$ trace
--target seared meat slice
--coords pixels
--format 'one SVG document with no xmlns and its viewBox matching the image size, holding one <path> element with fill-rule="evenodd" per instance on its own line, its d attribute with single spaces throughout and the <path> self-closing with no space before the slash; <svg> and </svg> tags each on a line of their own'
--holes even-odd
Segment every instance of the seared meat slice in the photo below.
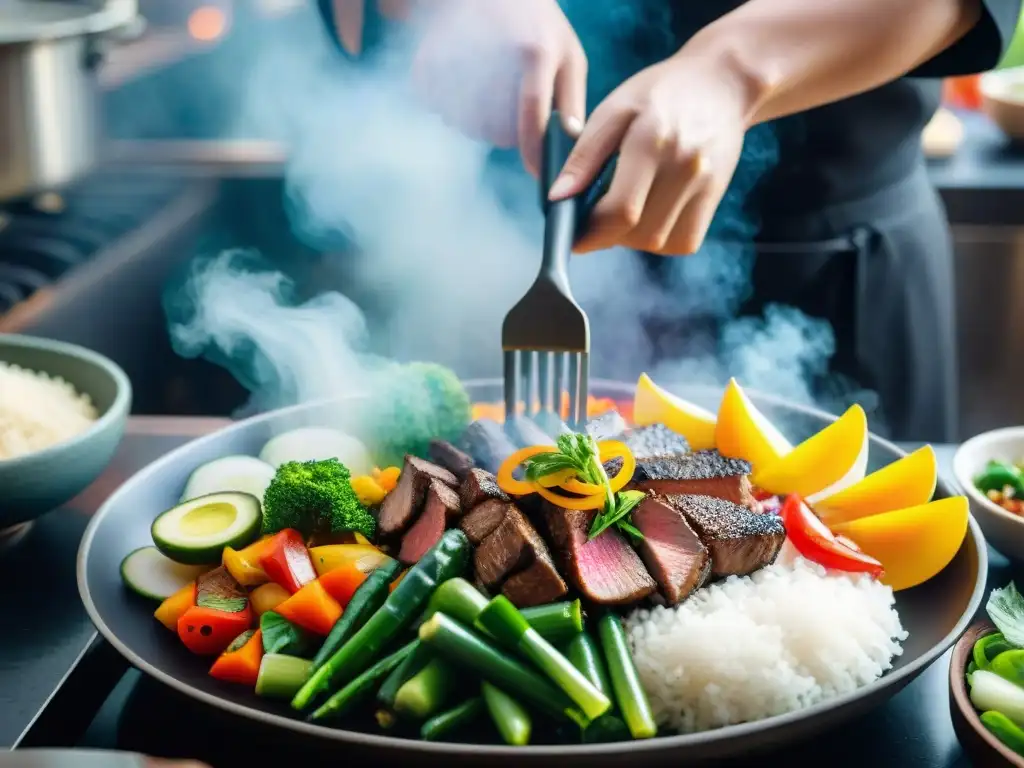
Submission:
<svg viewBox="0 0 1024 768">
<path fill-rule="evenodd" d="M 472 457 L 477 466 L 481 467 L 493 473 L 497 472 L 502 462 L 516 450 L 516 446 L 505 433 L 501 425 L 491 419 L 479 419 L 468 426 L 462 436 L 459 447 Z"/>
<path fill-rule="evenodd" d="M 474 465 L 473 458 L 449 442 L 441 440 L 432 440 L 429 445 L 429 454 L 432 461 L 453 473 L 459 481 L 463 481 Z"/>
<path fill-rule="evenodd" d="M 610 410 L 588 421 L 584 427 L 584 431 L 596 440 L 619 439 L 628 429 L 628 424 L 618 411 Z"/>
<path fill-rule="evenodd" d="M 522 513 L 513 506 L 509 506 L 504 518 L 497 527 L 474 551 L 474 568 L 477 579 L 489 589 L 496 586 L 510 574 L 523 569 L 539 559 L 550 559 L 550 554 L 544 541 Z"/>
<path fill-rule="evenodd" d="M 462 517 L 459 526 L 467 536 L 472 544 L 478 545 L 494 531 L 504 519 L 510 510 L 516 508 L 511 502 L 498 499 L 490 499 L 478 505 Z"/>
<path fill-rule="evenodd" d="M 663 456 L 649 457 L 637 460 L 637 467 L 630 485 L 639 489 L 666 495 L 688 494 L 712 496 L 751 508 L 756 505 L 749 478 L 751 467 L 747 461 L 723 457 L 717 450 L 706 450 L 678 456 Z"/>
<path fill-rule="evenodd" d="M 685 437 L 671 430 L 663 424 L 653 424 L 647 426 L 636 428 L 623 432 L 613 439 L 621 440 L 628 446 L 633 454 L 638 460 L 658 456 L 678 456 L 690 453 L 690 446 Z"/>
<path fill-rule="evenodd" d="M 697 533 L 710 552 L 712 564 L 712 574 L 717 577 L 749 574 L 774 561 L 785 540 L 785 530 L 781 518 L 772 514 L 761 514 L 723 499 L 700 495 L 677 495 L 668 498 L 669 503 L 681 512 Z"/>
<path fill-rule="evenodd" d="M 635 550 L 613 529 L 608 529 L 594 539 L 588 541 L 588 533 L 594 513 L 590 511 L 569 510 L 545 503 L 544 513 L 549 533 L 564 572 L 577 589 L 593 602 L 608 605 L 625 605 L 640 601 L 656 590 L 656 584 L 646 570 Z"/>
<path fill-rule="evenodd" d="M 423 501 L 429 482 L 435 479 L 453 488 L 457 485 L 457 479 L 451 472 L 428 461 L 412 456 L 406 456 L 398 484 L 385 498 L 381 506 L 378 522 L 380 534 L 386 536 L 396 534 L 404 530 L 411 524 Z"/>
<path fill-rule="evenodd" d="M 645 536 L 638 549 L 648 570 L 658 583 L 662 593 L 670 606 L 679 603 L 702 585 L 710 574 L 711 560 L 707 549 L 679 511 L 672 506 L 665 497 L 649 496 L 641 502 L 632 514 L 633 525 Z"/>
<path fill-rule="evenodd" d="M 418 561 L 440 538 L 449 522 L 457 518 L 460 513 L 460 504 L 458 494 L 451 488 L 437 480 L 430 480 L 428 487 L 422 513 L 404 535 L 398 557 L 402 563 L 410 565 Z"/>
<path fill-rule="evenodd" d="M 508 578 L 503 585 L 502 592 L 513 604 L 520 608 L 535 606 L 554 602 L 564 597 L 568 591 L 567 585 L 555 567 L 552 557 L 545 547 L 543 556 L 538 554 L 537 558 L 530 566 Z"/>
<path fill-rule="evenodd" d="M 542 429 L 538 424 L 528 417 L 520 415 L 515 415 L 504 424 L 506 435 L 519 447 L 525 447 L 537 445 L 555 445 L 555 440 Z"/>
<path fill-rule="evenodd" d="M 510 501 L 509 497 L 498 486 L 494 475 L 483 469 L 475 468 L 470 470 L 462 482 L 460 489 L 460 499 L 464 510 L 472 510 L 489 499 L 497 499 L 503 501 Z"/>
</svg>

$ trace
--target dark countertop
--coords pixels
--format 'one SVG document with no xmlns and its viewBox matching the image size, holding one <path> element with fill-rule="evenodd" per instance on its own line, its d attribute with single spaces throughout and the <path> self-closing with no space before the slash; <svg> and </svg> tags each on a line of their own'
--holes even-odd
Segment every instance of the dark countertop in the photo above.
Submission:
<svg viewBox="0 0 1024 768">
<path fill-rule="evenodd" d="M 283 761 L 309 760 L 320 765 L 324 755 L 302 755 L 303 746 L 282 744 L 278 733 L 260 733 L 246 724 L 228 724 L 216 714 L 132 670 L 122 677 L 126 665 L 106 643 L 93 643 L 94 632 L 78 599 L 73 554 L 88 517 L 117 485 L 139 468 L 179 444 L 224 423 L 217 420 L 133 419 L 122 447 L 107 473 L 89 490 L 66 507 L 41 519 L 22 546 L 0 559 L 0 581 L 8 590 L 6 631 L 0 633 L 0 745 L 43 746 L 81 746 L 141 750 L 169 757 L 189 757 L 207 760 L 217 768 L 279 764 Z M 826 735 L 767 757 L 769 765 L 803 759 L 838 766 L 878 765 L 905 768 L 959 768 L 970 765 L 954 735 L 948 709 L 948 651 L 917 679 L 884 706 Z M 107 657 L 106 687 L 99 701 L 90 693 L 95 683 L 72 674 L 59 698 L 72 698 L 85 717 L 82 723 L 68 721 L 66 713 L 54 718 L 55 707 L 19 740 L 35 714 L 72 665 L 88 649 L 88 657 Z M 999 586 L 1024 572 L 990 550 L 989 586 Z M 937 446 L 941 472 L 947 477 L 954 446 Z M 16 585 L 28 576 L 43 580 L 43 588 L 23 591 Z M 101 708 L 109 686 L 121 680 Z M 237 739 L 224 738 L 235 727 Z"/>
</svg>

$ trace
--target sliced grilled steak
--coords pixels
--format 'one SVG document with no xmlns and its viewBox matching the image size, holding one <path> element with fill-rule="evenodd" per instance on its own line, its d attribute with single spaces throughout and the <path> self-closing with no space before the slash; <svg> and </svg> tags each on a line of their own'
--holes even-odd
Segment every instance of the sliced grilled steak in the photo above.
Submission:
<svg viewBox="0 0 1024 768">
<path fill-rule="evenodd" d="M 398 557 L 401 562 L 408 565 L 415 563 L 439 540 L 449 522 L 458 517 L 460 513 L 460 505 L 458 496 L 454 490 L 437 480 L 431 480 L 428 486 L 422 512 L 403 537 Z"/>
<path fill-rule="evenodd" d="M 634 526 L 645 536 L 638 549 L 647 569 L 657 582 L 668 604 L 673 605 L 682 601 L 703 584 L 710 574 L 711 560 L 707 549 L 679 511 L 665 497 L 649 496 L 635 508 L 632 517 Z"/>
<path fill-rule="evenodd" d="M 780 517 L 772 514 L 760 514 L 726 500 L 703 495 L 678 495 L 667 498 L 670 503 L 683 514 L 710 552 L 712 564 L 712 574 L 717 577 L 749 574 L 774 561 L 785 540 L 785 529 Z"/>
<path fill-rule="evenodd" d="M 690 452 L 690 446 L 685 437 L 671 430 L 663 424 L 653 424 L 647 426 L 636 428 L 623 432 L 615 438 L 625 443 L 638 460 L 658 456 L 681 456 Z"/>
<path fill-rule="evenodd" d="M 527 568 L 509 577 L 503 585 L 502 592 L 513 604 L 520 608 L 524 608 L 554 602 L 564 597 L 568 591 L 567 585 L 555 567 L 552 557 L 545 547 L 544 557 L 540 556 Z"/>
<path fill-rule="evenodd" d="M 459 481 L 463 480 L 474 466 L 473 458 L 449 442 L 441 440 L 432 440 L 429 445 L 429 454 L 432 461 L 453 473 Z"/>
<path fill-rule="evenodd" d="M 463 510 L 472 510 L 489 499 L 496 499 L 508 502 L 510 498 L 498 486 L 495 476 L 486 470 L 474 468 L 464 478 L 460 487 L 460 498 Z"/>
<path fill-rule="evenodd" d="M 628 429 L 628 425 L 624 418 L 616 411 L 612 410 L 604 413 L 588 421 L 584 427 L 584 431 L 596 440 L 619 439 Z"/>
<path fill-rule="evenodd" d="M 498 499 L 490 499 L 475 507 L 461 518 L 459 526 L 467 536 L 472 544 L 478 545 L 494 531 L 504 519 L 510 510 L 516 508 L 511 502 Z"/>
<path fill-rule="evenodd" d="M 678 456 L 660 456 L 638 459 L 631 485 L 639 489 L 666 495 L 690 494 L 712 496 L 751 508 L 756 504 L 748 475 L 751 470 L 750 464 L 742 460 L 725 458 L 716 450 L 706 450 Z"/>
<path fill-rule="evenodd" d="M 609 529 L 591 541 L 587 537 L 594 512 L 564 509 L 545 503 L 544 514 L 553 545 L 569 581 L 592 602 L 608 605 L 623 605 L 638 602 L 655 591 L 656 585 L 637 554 L 615 530 Z"/>
<path fill-rule="evenodd" d="M 380 534 L 386 536 L 400 533 L 410 525 L 423 502 L 427 487 L 431 480 L 437 480 L 451 487 L 457 486 L 457 479 L 451 472 L 428 461 L 412 456 L 406 456 L 398 484 L 385 498 L 381 506 L 378 522 Z"/>
<path fill-rule="evenodd" d="M 537 445 L 555 445 L 555 440 L 549 435 L 535 422 L 530 418 L 520 415 L 516 415 L 505 422 L 504 428 L 507 435 L 518 447 L 525 447 Z"/>
<path fill-rule="evenodd" d="M 481 467 L 493 473 L 497 472 L 502 462 L 516 450 L 516 446 L 503 431 L 502 425 L 490 419 L 479 419 L 468 426 L 462 436 L 459 447 L 471 456 L 477 466 Z"/>
<path fill-rule="evenodd" d="M 522 513 L 511 504 L 504 518 L 491 534 L 484 539 L 474 551 L 474 568 L 477 579 L 489 589 L 497 586 L 510 574 L 528 567 L 537 559 L 546 558 L 550 559 L 550 554 L 544 541 Z"/>
</svg>

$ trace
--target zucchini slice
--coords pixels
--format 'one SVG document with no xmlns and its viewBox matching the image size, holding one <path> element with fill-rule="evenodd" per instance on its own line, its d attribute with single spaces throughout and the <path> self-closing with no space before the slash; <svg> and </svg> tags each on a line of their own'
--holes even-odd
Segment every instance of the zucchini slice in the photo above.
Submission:
<svg viewBox="0 0 1024 768">
<path fill-rule="evenodd" d="M 205 565 L 186 565 L 173 561 L 163 554 L 155 546 L 147 546 L 135 550 L 127 555 L 121 563 L 121 576 L 126 586 L 141 596 L 158 601 L 163 601 L 190 583 L 207 570 Z"/>
<path fill-rule="evenodd" d="M 240 492 L 223 492 L 210 494 L 183 502 L 159 515 L 152 524 L 151 533 L 155 546 L 165 555 L 176 562 L 195 565 L 214 565 L 220 563 L 224 547 L 239 549 L 256 540 L 261 528 L 261 503 L 255 496 Z"/>
<path fill-rule="evenodd" d="M 233 492 L 248 493 L 261 500 L 265 491 L 275 474 L 274 467 L 252 456 L 240 455 L 224 456 L 204 464 L 195 469 L 188 479 L 181 500 L 186 501 L 214 493 Z"/>
</svg>

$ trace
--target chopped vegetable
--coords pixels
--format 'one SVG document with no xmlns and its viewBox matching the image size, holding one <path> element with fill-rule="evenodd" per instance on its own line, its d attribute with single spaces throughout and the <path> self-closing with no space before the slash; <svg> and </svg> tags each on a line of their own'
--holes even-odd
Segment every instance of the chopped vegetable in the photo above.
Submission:
<svg viewBox="0 0 1024 768">
<path fill-rule="evenodd" d="M 799 496 L 791 495 L 784 500 L 781 510 L 781 515 L 789 540 L 802 556 L 827 568 L 840 571 L 867 573 L 876 578 L 883 574 L 882 563 L 867 555 L 840 542 L 819 520 Z"/>
<path fill-rule="evenodd" d="M 269 577 L 261 566 L 261 559 L 273 537 L 268 536 L 262 538 L 240 550 L 236 550 L 230 547 L 225 547 L 222 554 L 222 563 L 236 580 L 244 586 L 255 586 L 263 584 L 269 581 Z"/>
<path fill-rule="evenodd" d="M 365 541 L 352 544 L 335 544 L 313 547 L 308 550 L 318 577 L 322 576 L 338 568 L 348 565 L 355 565 L 368 574 L 383 563 L 392 559 L 374 546 Z"/>
<path fill-rule="evenodd" d="M 184 586 L 173 595 L 163 601 L 154 613 L 157 620 L 171 631 L 177 632 L 178 621 L 185 612 L 196 604 L 196 586 L 194 582 Z"/>
<path fill-rule="evenodd" d="M 608 696 L 612 696 L 612 689 L 606 666 L 600 649 L 592 637 L 585 631 L 574 636 L 566 648 L 566 656 L 570 661 L 588 680 L 599 691 Z"/>
<path fill-rule="evenodd" d="M 357 531 L 369 537 L 373 536 L 376 526 L 376 519 L 358 499 L 352 487 L 348 468 L 335 459 L 301 463 L 289 461 L 279 467 L 263 498 L 263 529 L 267 534 L 287 529 L 296 529 L 307 537 L 319 532 L 341 533 L 347 531 Z"/>
<path fill-rule="evenodd" d="M 277 469 L 287 463 L 335 460 L 350 468 L 354 473 L 361 474 L 369 472 L 372 466 L 367 450 L 361 441 L 339 430 L 326 427 L 301 427 L 278 435 L 268 441 L 260 452 L 260 459 Z"/>
<path fill-rule="evenodd" d="M 612 614 L 606 614 L 598 621 L 598 631 L 603 654 L 609 670 L 609 677 L 617 706 L 634 740 L 656 736 L 657 728 L 646 693 L 643 688 L 630 651 L 624 628 L 619 618 Z"/>
<path fill-rule="evenodd" d="M 267 544 L 265 550 L 260 559 L 260 564 L 272 581 L 279 584 L 294 595 L 300 588 L 316 579 L 316 574 L 301 534 L 296 529 L 285 529 L 276 534 Z"/>
<path fill-rule="evenodd" d="M 559 688 L 551 684 L 547 679 L 504 652 L 485 638 L 455 621 L 443 613 L 437 613 L 420 627 L 419 636 L 422 641 L 453 664 L 468 670 L 533 706 L 555 717 L 564 717 L 581 724 L 586 723 L 586 717 L 576 709 L 571 699 Z"/>
<path fill-rule="evenodd" d="M 251 626 L 253 615 L 251 610 L 247 605 L 243 610 L 231 612 L 197 605 L 187 610 L 178 620 L 177 632 L 184 645 L 192 652 L 198 655 L 219 655 L 230 645 L 232 641 Z"/>
<path fill-rule="evenodd" d="M 379 704 L 389 710 L 394 708 L 396 695 L 404 684 L 423 669 L 431 661 L 432 655 L 430 649 L 417 639 L 413 651 L 391 672 L 378 691 L 377 700 Z"/>
<path fill-rule="evenodd" d="M 386 643 L 411 624 L 435 588 L 447 579 L 462 575 L 468 565 L 470 548 L 469 542 L 462 530 L 452 529 L 445 532 L 437 543 L 410 569 L 405 577 L 368 621 L 317 670 L 293 701 L 292 706 L 300 710 L 307 706 L 315 695 L 333 685 L 350 679 L 367 665 Z"/>
<path fill-rule="evenodd" d="M 315 645 L 315 641 L 308 632 L 274 611 L 270 611 L 263 614 L 260 618 L 260 626 L 264 650 L 267 654 L 280 654 L 292 656 L 305 656 Z"/>
<path fill-rule="evenodd" d="M 1003 678 L 1019 686 L 1024 685 L 1024 650 L 1016 649 L 1002 651 L 992 659 L 989 669 Z"/>
<path fill-rule="evenodd" d="M 394 702 L 394 710 L 404 716 L 422 720 L 442 711 L 455 686 L 456 678 L 450 666 L 443 659 L 434 658 L 402 685 L 397 692 Z M 421 646 L 417 644 L 412 653 Z"/>
<path fill-rule="evenodd" d="M 414 643 L 409 643 L 394 653 L 386 657 L 356 677 L 331 697 L 321 706 L 313 712 L 309 719 L 315 721 L 339 717 L 350 711 L 353 706 L 363 700 L 365 696 L 369 695 L 374 685 L 385 678 L 389 674 L 414 650 Z"/>
<path fill-rule="evenodd" d="M 989 617 L 1007 641 L 1012 645 L 1019 648 L 1024 647 L 1024 597 L 1018 591 L 1013 581 L 1005 587 L 993 590 L 986 604 L 986 611 Z"/>
<path fill-rule="evenodd" d="M 165 555 L 176 562 L 195 565 L 214 565 L 220 563 L 224 547 L 240 548 L 248 545 L 259 536 L 261 513 L 259 499 L 246 493 L 227 492 L 207 495 L 181 503 L 157 516 L 151 527 L 151 536 L 156 547 Z"/>
<path fill-rule="evenodd" d="M 221 566 L 200 576 L 196 581 L 197 587 L 196 603 L 199 607 L 215 609 L 228 612 L 237 612 L 245 610 L 248 606 L 248 597 L 245 591 L 222 565 Z"/>
<path fill-rule="evenodd" d="M 261 631 L 250 629 L 235 639 L 214 663 L 208 674 L 217 679 L 253 687 L 257 684 L 262 658 L 264 654 Z"/>
<path fill-rule="evenodd" d="M 262 585 L 253 590 L 249 596 L 252 607 L 257 616 L 261 616 L 269 611 L 273 611 L 276 607 L 286 600 L 292 595 L 283 587 L 276 583 L 271 582 Z"/>
<path fill-rule="evenodd" d="M 313 670 L 317 671 L 355 634 L 384 603 L 388 594 L 388 584 L 400 567 L 398 561 L 390 560 L 371 574 L 356 591 L 339 619 L 332 628 L 313 661 Z"/>
<path fill-rule="evenodd" d="M 1018 725 L 1024 725 L 1024 689 L 988 670 L 978 670 L 972 674 L 970 696 L 972 703 L 981 712 L 993 710 L 1001 713 Z"/>
<path fill-rule="evenodd" d="M 996 711 L 987 711 L 980 714 L 980 719 L 983 724 L 1002 743 L 1018 754 L 1024 756 L 1024 731 L 1004 714 Z"/>
<path fill-rule="evenodd" d="M 443 612 L 465 625 L 473 626 L 482 610 L 486 607 L 488 600 L 479 590 L 462 577 L 458 577 L 446 581 L 439 586 L 430 597 L 423 618 L 423 622 L 438 612 Z"/>
<path fill-rule="evenodd" d="M 317 635 L 326 636 L 331 630 L 342 614 L 342 607 L 325 589 L 319 580 L 313 580 L 304 586 L 284 602 L 277 606 L 276 612 L 293 623 Z"/>
<path fill-rule="evenodd" d="M 255 457 L 244 455 L 234 455 L 220 458 L 204 464 L 195 469 L 187 482 L 180 501 L 186 501 L 210 494 L 229 492 L 241 492 L 262 500 L 264 491 L 274 475 L 275 468 Z"/>
<path fill-rule="evenodd" d="M 396 589 L 407 574 L 410 569 L 406 569 L 401 572 L 389 586 L 389 592 L 392 592 Z"/>
<path fill-rule="evenodd" d="M 381 470 L 375 468 L 373 474 L 374 478 L 385 493 L 389 493 L 397 487 L 401 471 L 400 466 L 391 466 Z"/>
<path fill-rule="evenodd" d="M 274 653 L 266 653 L 262 659 L 255 687 L 256 694 L 262 697 L 280 699 L 290 699 L 301 686 L 309 676 L 311 669 L 311 662 L 306 659 Z"/>
<path fill-rule="evenodd" d="M 980 638 L 973 647 L 972 652 L 972 658 L 977 668 L 982 669 L 988 669 L 992 661 L 1002 652 L 1013 649 L 1013 645 L 1007 642 L 1002 634 L 997 632 Z"/>
<path fill-rule="evenodd" d="M 536 665 L 549 679 L 557 685 L 575 702 L 588 718 L 592 720 L 607 712 L 611 705 L 610 699 L 599 690 L 563 655 L 535 631 L 506 597 L 499 595 L 491 600 L 478 617 L 477 623 L 504 644 L 517 650 Z"/>
<path fill-rule="evenodd" d="M 472 723 L 483 713 L 486 707 L 481 697 L 473 697 L 454 707 L 429 719 L 421 725 L 420 734 L 422 739 L 426 741 L 436 741 Z"/>
<path fill-rule="evenodd" d="M 1009 487 L 1015 497 L 1024 497 L 1024 475 L 1019 467 L 1009 462 L 994 460 L 990 460 L 983 471 L 974 480 L 976 487 L 984 493 L 991 491 L 1003 492 L 1004 488 Z"/>
<path fill-rule="evenodd" d="M 379 505 L 385 498 L 386 492 L 371 475 L 361 475 L 352 478 L 351 482 L 352 488 L 360 502 L 367 507 Z"/>
<path fill-rule="evenodd" d="M 500 689 L 485 681 L 481 685 L 481 693 L 485 704 L 493 722 L 505 743 L 515 746 L 523 746 L 529 743 L 532 726 L 532 722 L 529 713 L 514 699 Z"/>
<path fill-rule="evenodd" d="M 353 563 L 336 568 L 320 577 L 317 581 L 327 593 L 343 608 L 349 604 L 357 590 L 368 579 L 368 573 Z"/>
<path fill-rule="evenodd" d="M 123 582 L 133 591 L 145 598 L 161 601 L 168 599 L 194 580 L 206 570 L 207 566 L 184 565 L 174 561 L 162 554 L 156 547 L 149 546 L 135 550 L 125 557 L 121 564 L 120 570 Z"/>
</svg>

